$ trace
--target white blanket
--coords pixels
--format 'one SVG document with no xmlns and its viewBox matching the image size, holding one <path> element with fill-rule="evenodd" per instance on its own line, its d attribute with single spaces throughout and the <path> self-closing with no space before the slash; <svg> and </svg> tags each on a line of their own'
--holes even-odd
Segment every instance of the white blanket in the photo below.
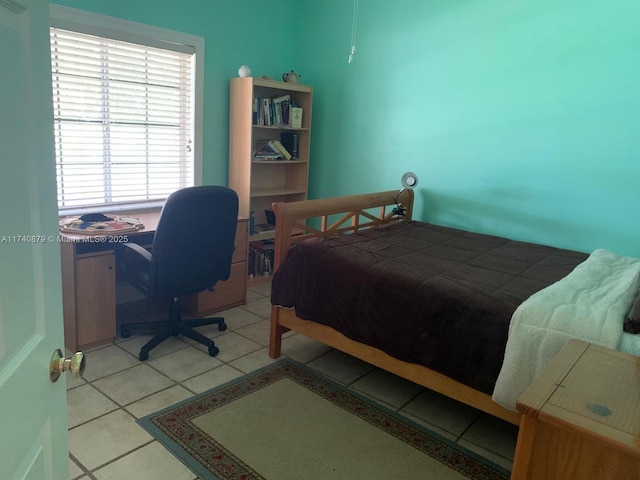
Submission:
<svg viewBox="0 0 640 480">
<path fill-rule="evenodd" d="M 492 397 L 494 401 L 511 410 L 515 410 L 517 400 L 535 378 L 570 339 L 575 338 L 614 349 L 618 348 L 623 332 L 623 321 L 630 309 L 640 286 L 640 259 L 619 256 L 605 250 L 595 250 L 588 258 L 563 279 L 536 293 L 518 307 L 511 320 L 503 364 Z"/>
</svg>

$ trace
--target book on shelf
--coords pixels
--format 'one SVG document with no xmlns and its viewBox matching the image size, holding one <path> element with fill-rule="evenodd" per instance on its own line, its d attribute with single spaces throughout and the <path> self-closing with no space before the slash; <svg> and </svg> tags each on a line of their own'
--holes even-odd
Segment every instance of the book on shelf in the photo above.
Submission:
<svg viewBox="0 0 640 480">
<path fill-rule="evenodd" d="M 254 159 L 269 160 L 276 160 L 285 158 L 283 153 L 277 147 L 273 141 L 267 140 L 262 140 L 257 143 L 256 149 L 253 155 Z"/>
<path fill-rule="evenodd" d="M 273 240 L 265 239 L 267 240 L 256 240 L 249 242 L 249 248 L 257 251 L 266 250 L 274 250 L 275 246 Z"/>
<path fill-rule="evenodd" d="M 292 159 L 298 159 L 299 145 L 299 134 L 291 132 L 281 132 L 280 137 L 280 142 L 286 150 L 291 153 Z"/>
<path fill-rule="evenodd" d="M 261 126 L 274 126 L 278 125 L 287 126 L 290 124 L 290 109 L 296 105 L 289 94 L 274 97 L 254 97 L 253 102 L 253 111 L 252 120 L 254 125 Z"/>
<path fill-rule="evenodd" d="M 286 94 L 278 97 L 274 97 L 273 100 L 274 103 L 280 103 L 286 101 L 290 101 L 291 99 L 290 95 L 288 94 Z"/>
<path fill-rule="evenodd" d="M 249 243 L 248 262 L 248 273 L 250 277 L 261 275 L 269 275 L 272 273 L 272 269 L 274 256 L 274 246 L 272 242 L 268 240 L 261 241 L 252 241 Z"/>
<path fill-rule="evenodd" d="M 283 154 L 284 158 L 288 160 L 292 159 L 292 154 L 283 145 L 279 140 L 278 140 L 273 139 L 272 142 L 279 151 Z"/>
<path fill-rule="evenodd" d="M 274 224 L 266 223 L 262 223 L 258 224 L 254 224 L 254 232 L 257 233 L 261 233 L 265 232 L 274 231 L 275 230 L 275 226 Z"/>
<path fill-rule="evenodd" d="M 262 113 L 263 117 L 262 122 L 263 120 L 263 125 L 268 125 L 266 126 L 272 125 L 271 118 L 271 105 L 270 98 L 267 97 L 262 99 L 263 109 Z"/>
<path fill-rule="evenodd" d="M 288 123 L 288 109 L 291 102 L 291 98 L 289 94 L 288 94 L 272 98 L 272 102 L 273 114 L 275 118 L 275 123 L 278 124 L 283 125 Z M 285 122 L 285 118 L 287 119 Z"/>
<path fill-rule="evenodd" d="M 254 158 L 263 160 L 268 159 L 291 159 L 292 157 L 291 153 L 285 148 L 279 140 L 273 139 L 275 140 L 262 140 L 258 142 L 256 150 L 254 153 Z"/>
<path fill-rule="evenodd" d="M 303 110 L 301 107 L 293 107 L 293 105 L 290 109 L 290 121 L 289 123 L 292 128 L 302 128 L 302 124 Z"/>
<path fill-rule="evenodd" d="M 261 101 L 259 97 L 254 97 L 253 99 L 252 114 L 252 124 L 257 125 L 259 125 L 259 118 L 260 106 L 259 106 Z"/>
</svg>

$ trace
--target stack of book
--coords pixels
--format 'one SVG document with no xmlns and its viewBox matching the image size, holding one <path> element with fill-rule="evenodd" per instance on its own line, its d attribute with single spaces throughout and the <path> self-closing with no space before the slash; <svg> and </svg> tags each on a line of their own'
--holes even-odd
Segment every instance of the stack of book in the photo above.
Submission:
<svg viewBox="0 0 640 480">
<path fill-rule="evenodd" d="M 249 243 L 248 262 L 248 273 L 250 278 L 261 275 L 266 276 L 271 275 L 273 266 L 274 252 L 274 244 L 270 241 L 253 241 Z"/>
<path fill-rule="evenodd" d="M 284 159 L 289 160 L 293 158 L 291 153 L 283 145 L 279 140 L 273 139 L 275 140 L 263 140 L 259 141 L 253 156 L 255 159 L 264 160 L 282 160 Z"/>
<path fill-rule="evenodd" d="M 294 108 L 297 113 L 296 119 L 301 118 L 301 113 L 302 109 L 296 104 L 289 94 L 276 97 L 254 97 L 253 102 L 253 124 L 260 126 L 293 126 L 291 123 L 290 113 Z M 295 127 L 300 129 L 301 125 L 296 123 Z"/>
</svg>

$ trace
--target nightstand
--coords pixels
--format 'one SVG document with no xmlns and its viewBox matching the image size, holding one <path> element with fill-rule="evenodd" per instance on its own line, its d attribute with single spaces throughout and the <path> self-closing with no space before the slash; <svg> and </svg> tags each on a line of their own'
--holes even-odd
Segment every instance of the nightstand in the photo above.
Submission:
<svg viewBox="0 0 640 480">
<path fill-rule="evenodd" d="M 569 479 L 610 480 L 640 480 L 640 358 L 573 339 L 561 351 L 518 400 L 517 408 L 522 415 L 511 480 L 565 480 Z"/>
</svg>

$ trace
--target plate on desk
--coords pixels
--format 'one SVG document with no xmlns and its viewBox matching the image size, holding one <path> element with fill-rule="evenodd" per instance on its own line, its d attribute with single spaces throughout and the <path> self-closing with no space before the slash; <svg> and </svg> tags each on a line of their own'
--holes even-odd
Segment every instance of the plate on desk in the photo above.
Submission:
<svg viewBox="0 0 640 480">
<path fill-rule="evenodd" d="M 86 235 L 106 235 L 115 233 L 120 234 L 134 232 L 143 229 L 144 225 L 138 218 L 132 217 L 120 217 L 112 216 L 109 220 L 103 221 L 96 221 L 94 222 L 83 220 L 79 217 L 67 217 L 59 221 L 61 232 Z"/>
</svg>

